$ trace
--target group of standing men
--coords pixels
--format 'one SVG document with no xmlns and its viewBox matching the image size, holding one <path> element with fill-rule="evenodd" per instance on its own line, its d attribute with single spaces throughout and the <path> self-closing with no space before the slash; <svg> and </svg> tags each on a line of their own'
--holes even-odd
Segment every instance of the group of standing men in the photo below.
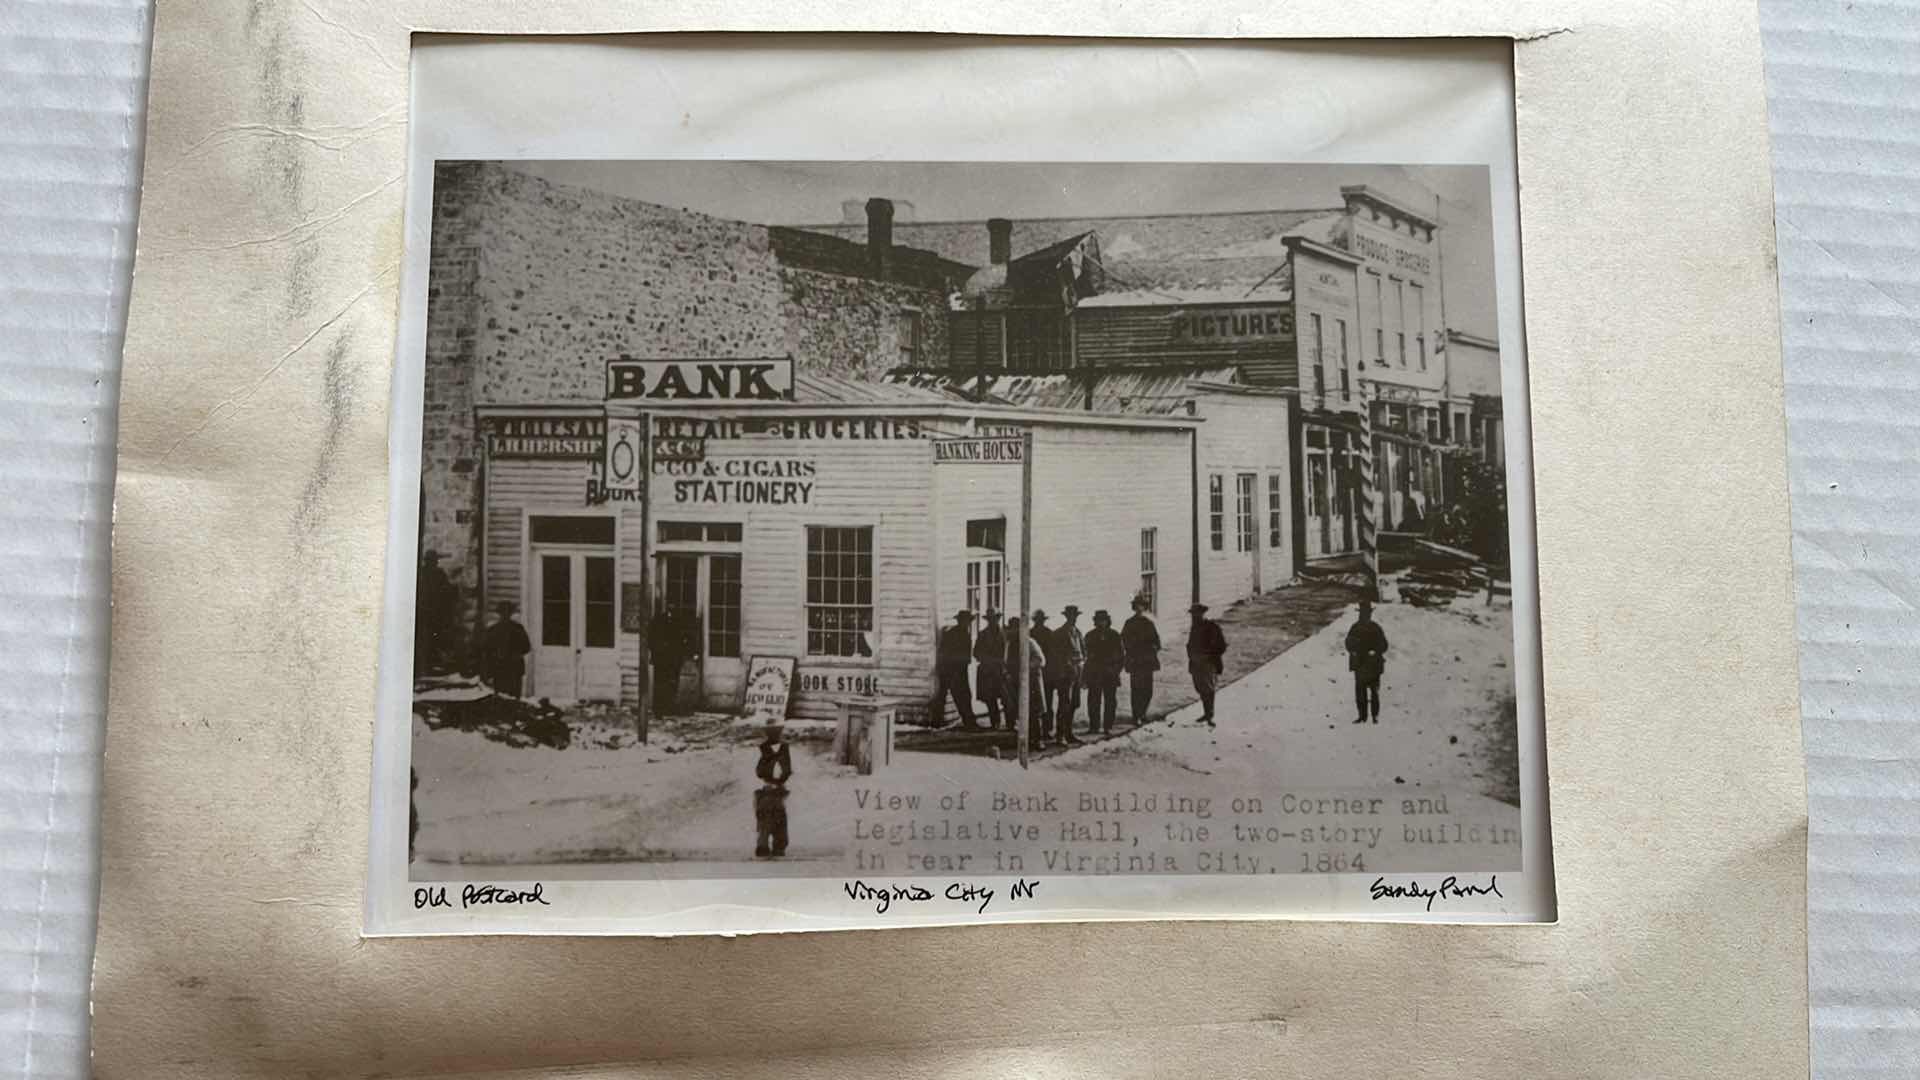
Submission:
<svg viewBox="0 0 1920 1080">
<path fill-rule="evenodd" d="M 974 612 L 960 611 L 938 640 L 935 693 L 928 709 L 937 727 L 950 700 L 956 705 L 962 731 L 1011 730 L 1023 690 L 1031 704 L 1027 712 L 1029 743 L 1037 748 L 1079 745 L 1074 721 L 1084 699 L 1088 710 L 1087 735 L 1112 734 L 1116 722 L 1118 690 L 1123 672 L 1129 684 L 1132 724 L 1144 723 L 1151 703 L 1162 643 L 1144 596 L 1132 599 L 1132 614 L 1117 632 L 1106 609 L 1093 612 L 1093 629 L 1083 631 L 1077 623 L 1081 610 L 1071 603 L 1061 611 L 1062 625 L 1050 629 L 1045 610 L 1031 612 L 1026 655 L 1021 655 L 1019 617 L 1009 618 L 1002 628 L 999 612 L 989 609 L 978 634 L 973 633 Z M 1189 664 L 1204 705 L 1204 722 L 1212 724 L 1214 694 L 1226 642 L 1218 624 L 1205 618 L 1205 604 L 1192 607 L 1194 626 L 1188 641 Z M 976 696 L 987 712 L 988 725 L 980 726 L 973 708 Z M 969 687 L 969 665 L 977 664 L 977 686 Z"/>
</svg>

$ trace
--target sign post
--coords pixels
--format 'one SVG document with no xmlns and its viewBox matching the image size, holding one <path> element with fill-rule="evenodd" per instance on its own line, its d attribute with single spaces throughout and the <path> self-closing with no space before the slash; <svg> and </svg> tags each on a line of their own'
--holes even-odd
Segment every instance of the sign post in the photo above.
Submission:
<svg viewBox="0 0 1920 1080">
<path fill-rule="evenodd" d="M 652 516 L 651 512 L 652 438 L 651 414 L 642 412 L 638 421 L 641 463 L 639 485 L 641 503 L 640 604 L 641 631 L 638 636 L 639 667 L 635 686 L 644 686 L 637 703 L 638 735 L 642 744 L 648 743 L 650 734 L 650 702 L 654 689 L 651 685 L 650 641 L 652 593 L 651 588 L 651 548 Z"/>
<path fill-rule="evenodd" d="M 1016 646 L 1020 660 L 1020 684 L 1013 699 L 1021 704 L 1015 711 L 1014 723 L 1017 735 L 1018 759 L 1023 770 L 1029 766 L 1029 727 L 1025 717 L 1032 715 L 1037 703 L 1032 700 L 1033 675 L 1029 644 L 1032 611 L 1031 584 L 1032 564 L 1031 555 L 1033 488 L 1032 450 L 1033 436 L 1030 428 L 1020 436 L 1020 459 L 1022 467 L 1021 501 L 1020 606 L 1020 627 Z"/>
</svg>

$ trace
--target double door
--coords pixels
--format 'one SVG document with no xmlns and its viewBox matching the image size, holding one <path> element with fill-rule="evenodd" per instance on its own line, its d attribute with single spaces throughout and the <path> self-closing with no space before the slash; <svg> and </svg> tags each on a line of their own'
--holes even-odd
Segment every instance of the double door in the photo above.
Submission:
<svg viewBox="0 0 1920 1080">
<path fill-rule="evenodd" d="M 620 689 L 617 612 L 617 582 L 615 557 L 611 549 L 535 544 L 531 553 L 534 654 L 532 677 L 533 695 L 558 701 L 617 700 Z"/>
<path fill-rule="evenodd" d="M 669 551 L 658 555 L 658 602 L 688 614 L 698 630 L 701 656 L 682 673 L 682 698 L 690 693 L 689 682 L 695 683 L 701 706 L 727 710 L 738 706 L 743 687 L 744 667 L 741 651 L 742 604 L 742 559 L 735 553 Z"/>
</svg>

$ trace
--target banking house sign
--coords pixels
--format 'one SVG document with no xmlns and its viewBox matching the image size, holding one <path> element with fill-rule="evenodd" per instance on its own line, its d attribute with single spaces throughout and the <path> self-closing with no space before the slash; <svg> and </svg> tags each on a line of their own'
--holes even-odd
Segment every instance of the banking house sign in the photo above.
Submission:
<svg viewBox="0 0 1920 1080">
<path fill-rule="evenodd" d="M 786 402 L 793 400 L 793 363 L 790 357 L 777 358 L 638 360 L 625 358 L 608 361 L 606 400 L 653 405 Z"/>
</svg>

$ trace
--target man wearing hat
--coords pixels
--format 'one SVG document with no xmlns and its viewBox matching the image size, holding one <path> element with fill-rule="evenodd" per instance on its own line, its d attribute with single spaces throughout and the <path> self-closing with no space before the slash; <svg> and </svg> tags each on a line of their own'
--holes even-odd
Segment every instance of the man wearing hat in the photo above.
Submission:
<svg viewBox="0 0 1920 1080">
<path fill-rule="evenodd" d="M 1372 602 L 1362 599 L 1359 605 L 1359 618 L 1346 635 L 1345 647 L 1349 655 L 1349 666 L 1354 678 L 1357 713 L 1356 724 L 1368 723 L 1370 705 L 1372 723 L 1377 724 L 1380 708 L 1379 685 L 1384 669 L 1384 658 L 1389 646 L 1384 630 L 1372 619 Z"/>
<path fill-rule="evenodd" d="M 1054 737 L 1064 745 L 1077 745 L 1078 741 L 1073 732 L 1073 721 L 1080 704 L 1086 650 L 1083 632 L 1075 625 L 1081 609 L 1069 603 L 1062 610 L 1063 623 L 1054 633 L 1048 644 L 1048 660 L 1046 677 L 1054 718 Z"/>
<path fill-rule="evenodd" d="M 442 554 L 435 550 L 425 550 L 417 574 L 416 600 L 415 667 L 416 676 L 443 664 L 452 650 L 454 642 L 453 624 L 457 616 L 458 592 L 447 573 L 441 566 Z"/>
<path fill-rule="evenodd" d="M 929 722 L 932 727 L 944 726 L 945 700 L 951 695 L 964 730 L 977 730 L 968 680 L 968 670 L 971 660 L 973 643 L 970 630 L 973 619 L 972 611 L 962 610 L 954 615 L 955 623 L 941 633 L 937 647 L 934 695 L 929 707 Z"/>
<path fill-rule="evenodd" d="M 1027 637 L 1027 651 L 1023 661 L 1027 674 L 1028 728 L 1030 746 L 1043 749 L 1047 744 L 1047 731 L 1052 727 L 1052 717 L 1044 687 L 1044 675 L 1054 648 L 1053 633 L 1046 625 L 1048 617 L 1044 610 L 1035 610 L 1031 615 Z M 1018 643 L 1016 637 L 1009 642 L 1010 651 L 1018 652 Z"/>
<path fill-rule="evenodd" d="M 1227 647 L 1223 632 L 1217 623 L 1205 617 L 1209 607 L 1202 603 L 1194 603 L 1189 609 L 1192 619 L 1187 645 L 1189 670 L 1203 707 L 1200 722 L 1213 727 L 1215 720 L 1215 699 L 1220 675 L 1223 671 L 1223 655 Z"/>
<path fill-rule="evenodd" d="M 517 606 L 510 601 L 502 601 L 497 606 L 498 618 L 487 630 L 484 636 L 481 661 L 486 680 L 498 693 L 515 697 L 521 696 L 525 669 L 525 657 L 531 652 L 531 643 L 524 627 L 515 617 Z"/>
<path fill-rule="evenodd" d="M 1094 628 L 1085 635 L 1086 658 L 1083 678 L 1087 693 L 1090 733 L 1112 733 L 1117 707 L 1117 691 L 1124 659 L 1124 647 L 1121 635 L 1112 628 L 1110 613 L 1103 609 L 1093 613 Z"/>
<path fill-rule="evenodd" d="M 977 665 L 975 692 L 977 699 L 987 710 L 989 730 L 1002 728 L 1002 704 L 1006 697 L 1006 637 L 999 625 L 1000 617 L 996 610 L 989 608 L 984 614 L 982 621 L 984 625 L 975 639 L 972 653 Z"/>
<path fill-rule="evenodd" d="M 757 834 L 755 856 L 777 858 L 784 856 L 788 845 L 787 790 L 786 785 L 793 772 L 790 748 L 783 738 L 783 725 L 778 721 L 767 723 L 756 766 L 756 776 L 763 783 L 755 792 L 753 800 Z"/>
<path fill-rule="evenodd" d="M 1150 604 L 1144 595 L 1136 594 L 1131 601 L 1133 613 L 1123 626 L 1121 633 L 1124 656 L 1124 666 L 1129 676 L 1131 715 L 1135 727 L 1144 724 L 1152 697 L 1154 673 L 1161 667 L 1157 656 L 1163 647 L 1154 621 L 1147 613 Z"/>
</svg>

